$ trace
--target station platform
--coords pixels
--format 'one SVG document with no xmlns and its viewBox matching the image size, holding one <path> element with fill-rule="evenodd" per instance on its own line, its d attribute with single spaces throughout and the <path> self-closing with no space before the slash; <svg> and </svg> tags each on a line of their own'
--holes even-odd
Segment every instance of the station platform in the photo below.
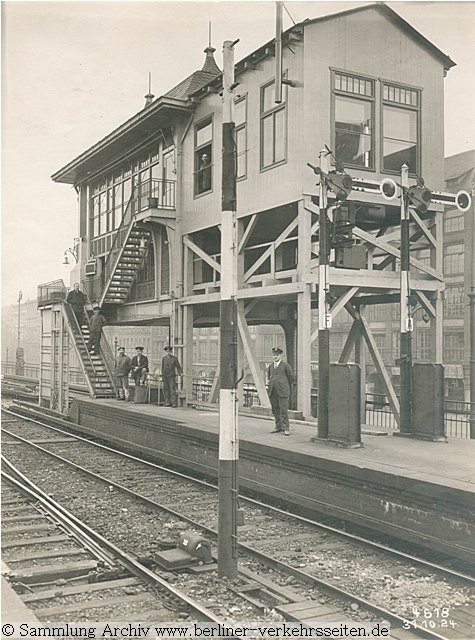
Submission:
<svg viewBox="0 0 475 640">
<path fill-rule="evenodd" d="M 371 435 L 363 431 L 361 448 L 339 448 L 313 439 L 317 436 L 315 424 L 290 421 L 290 437 L 271 433 L 275 422 L 267 418 L 239 415 L 239 487 L 296 505 L 309 512 L 317 512 L 348 521 L 458 557 L 475 565 L 473 538 L 475 531 L 475 441 L 454 438 L 446 442 L 434 442 L 389 436 Z M 209 410 L 128 403 L 121 401 L 77 397 L 72 402 L 71 417 L 86 432 L 187 469 L 217 478 L 218 457 L 219 413 Z"/>
<path fill-rule="evenodd" d="M 2 578 L 1 576 L 1 610 L 2 632 L 2 638 L 21 637 L 17 634 L 12 635 L 3 635 L 3 627 L 8 624 L 13 625 L 17 623 L 16 627 L 18 627 L 18 623 L 26 623 L 31 627 L 38 628 L 42 626 L 40 622 L 32 610 L 28 608 L 11 586 L 4 576 L 10 572 L 9 568 L 2 560 L 1 565 Z M 23 637 L 30 637 L 30 634 L 23 634 Z"/>
</svg>

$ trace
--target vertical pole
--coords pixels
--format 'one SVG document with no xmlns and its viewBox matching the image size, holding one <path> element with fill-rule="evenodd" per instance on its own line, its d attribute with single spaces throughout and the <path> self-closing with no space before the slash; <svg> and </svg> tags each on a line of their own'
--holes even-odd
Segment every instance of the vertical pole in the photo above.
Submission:
<svg viewBox="0 0 475 640">
<path fill-rule="evenodd" d="M 410 315 L 409 297 L 410 291 L 410 272 L 409 205 L 404 191 L 401 198 L 401 237 L 400 284 L 400 432 L 406 434 L 412 434 L 412 350 L 411 346 L 412 330 L 412 319 Z M 401 168 L 401 186 L 408 187 L 408 167 L 405 163 Z"/>
<path fill-rule="evenodd" d="M 21 340 L 20 341 L 21 333 L 21 319 L 20 315 L 21 313 L 21 309 L 22 291 L 19 291 L 18 298 L 18 312 L 17 333 L 17 349 L 18 347 L 19 349 Z"/>
<path fill-rule="evenodd" d="M 222 146 L 223 150 L 222 171 L 221 269 L 220 335 L 219 455 L 218 538 L 218 577 L 236 578 L 237 574 L 237 541 L 238 445 L 238 423 L 236 390 L 237 372 L 237 235 L 236 212 L 236 172 L 234 136 L 234 123 L 232 119 L 234 72 L 234 43 L 226 40 L 223 44 L 223 103 Z"/>
<path fill-rule="evenodd" d="M 470 417 L 469 421 L 470 425 L 470 438 L 475 440 L 475 289 L 472 285 L 469 295 L 468 293 L 469 301 L 470 325 L 470 354 L 469 358 L 470 372 Z M 472 254 L 472 262 L 475 258 Z"/>
<path fill-rule="evenodd" d="M 282 34 L 283 12 L 283 2 L 276 2 L 276 26 L 275 49 L 276 70 L 275 75 L 275 95 L 274 102 L 278 104 L 282 103 Z"/>
<path fill-rule="evenodd" d="M 318 438 L 328 438 L 328 417 L 330 349 L 330 326 L 331 322 L 328 299 L 329 287 L 329 256 L 330 252 L 329 223 L 327 215 L 327 187 L 321 175 L 319 191 L 319 272 L 318 305 L 319 326 L 318 343 Z M 325 149 L 320 154 L 320 165 L 323 173 L 328 173 L 328 157 Z"/>
</svg>

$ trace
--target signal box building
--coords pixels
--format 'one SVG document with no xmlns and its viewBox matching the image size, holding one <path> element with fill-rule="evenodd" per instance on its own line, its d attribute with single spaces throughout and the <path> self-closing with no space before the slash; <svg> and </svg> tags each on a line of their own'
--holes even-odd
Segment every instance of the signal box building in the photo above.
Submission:
<svg viewBox="0 0 475 640">
<path fill-rule="evenodd" d="M 238 337 L 240 358 L 247 358 L 263 406 L 269 406 L 263 375 L 251 346 L 250 325 L 281 325 L 285 335 L 284 354 L 298 375 L 294 408 L 310 417 L 311 347 L 319 332 L 310 321 L 319 303 L 319 179 L 306 164 L 319 165 L 326 145 L 353 180 L 353 188 L 338 210 L 341 218 L 351 222 L 351 241 L 331 249 L 327 294 L 333 319 L 346 308 L 356 310 L 360 319 L 341 349 L 340 361 L 358 360 L 365 340 L 397 413 L 397 400 L 363 310 L 400 300 L 400 200 L 395 192 L 384 193 L 381 185 L 400 181 L 401 165 L 408 165 L 411 185 L 420 175 L 431 190 L 444 189 L 444 77 L 455 63 L 388 6 L 377 3 L 296 24 L 282 34 L 282 102 L 275 102 L 276 76 L 276 41 L 267 42 L 235 65 L 234 113 L 236 158 L 238 241 Z M 222 156 L 222 74 L 214 59 L 214 49 L 208 46 L 203 66 L 157 100 L 148 95 L 143 109 L 51 176 L 55 182 L 74 185 L 79 195 L 80 264 L 82 285 L 91 303 L 99 302 L 110 325 L 165 325 L 184 368 L 187 399 L 191 398 L 192 338 L 194 328 L 219 326 Z M 445 205 L 432 201 L 427 212 L 411 218 L 411 292 L 430 318 L 430 360 L 442 363 L 443 261 L 441 226 Z M 415 258 L 422 249 L 429 251 L 429 262 Z M 330 170 L 334 165 L 333 156 L 326 157 Z"/>
</svg>

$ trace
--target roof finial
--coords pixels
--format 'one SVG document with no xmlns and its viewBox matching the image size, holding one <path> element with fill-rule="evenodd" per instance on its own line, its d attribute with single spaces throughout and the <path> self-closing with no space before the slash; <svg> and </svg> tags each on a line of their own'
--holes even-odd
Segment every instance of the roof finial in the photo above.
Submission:
<svg viewBox="0 0 475 640">
<path fill-rule="evenodd" d="M 221 74 L 221 72 L 214 59 L 214 54 L 216 50 L 211 44 L 211 40 L 212 38 L 211 34 L 212 30 L 212 25 L 210 20 L 208 26 L 208 45 L 205 49 L 206 57 L 204 64 L 201 71 L 215 75 Z"/>
<path fill-rule="evenodd" d="M 145 96 L 144 95 L 146 101 L 145 103 L 145 107 L 151 104 L 155 96 L 151 93 L 151 72 L 149 72 L 148 92 Z"/>
</svg>

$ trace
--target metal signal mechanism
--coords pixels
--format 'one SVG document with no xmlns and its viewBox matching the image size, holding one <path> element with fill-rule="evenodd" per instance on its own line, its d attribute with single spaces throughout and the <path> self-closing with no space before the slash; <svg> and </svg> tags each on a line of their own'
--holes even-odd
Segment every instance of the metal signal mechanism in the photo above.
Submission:
<svg viewBox="0 0 475 640">
<path fill-rule="evenodd" d="M 327 188 L 335 194 L 336 200 L 343 202 L 347 199 L 353 187 L 353 180 L 350 175 L 343 171 L 331 171 L 326 173 L 319 167 L 314 166 L 309 163 L 306 164 L 313 169 L 314 173 L 321 176 L 321 178 L 324 182 Z"/>
<path fill-rule="evenodd" d="M 398 186 L 396 182 L 390 178 L 386 178 L 382 180 L 379 186 L 380 192 L 384 199 L 388 200 L 392 200 L 398 197 Z"/>
<path fill-rule="evenodd" d="M 465 190 L 461 190 L 455 194 L 447 192 L 443 192 L 435 191 L 432 192 L 432 202 L 440 204 L 452 205 L 456 207 L 459 211 L 464 212 L 468 211 L 471 207 L 472 201 L 471 195 Z"/>
</svg>

